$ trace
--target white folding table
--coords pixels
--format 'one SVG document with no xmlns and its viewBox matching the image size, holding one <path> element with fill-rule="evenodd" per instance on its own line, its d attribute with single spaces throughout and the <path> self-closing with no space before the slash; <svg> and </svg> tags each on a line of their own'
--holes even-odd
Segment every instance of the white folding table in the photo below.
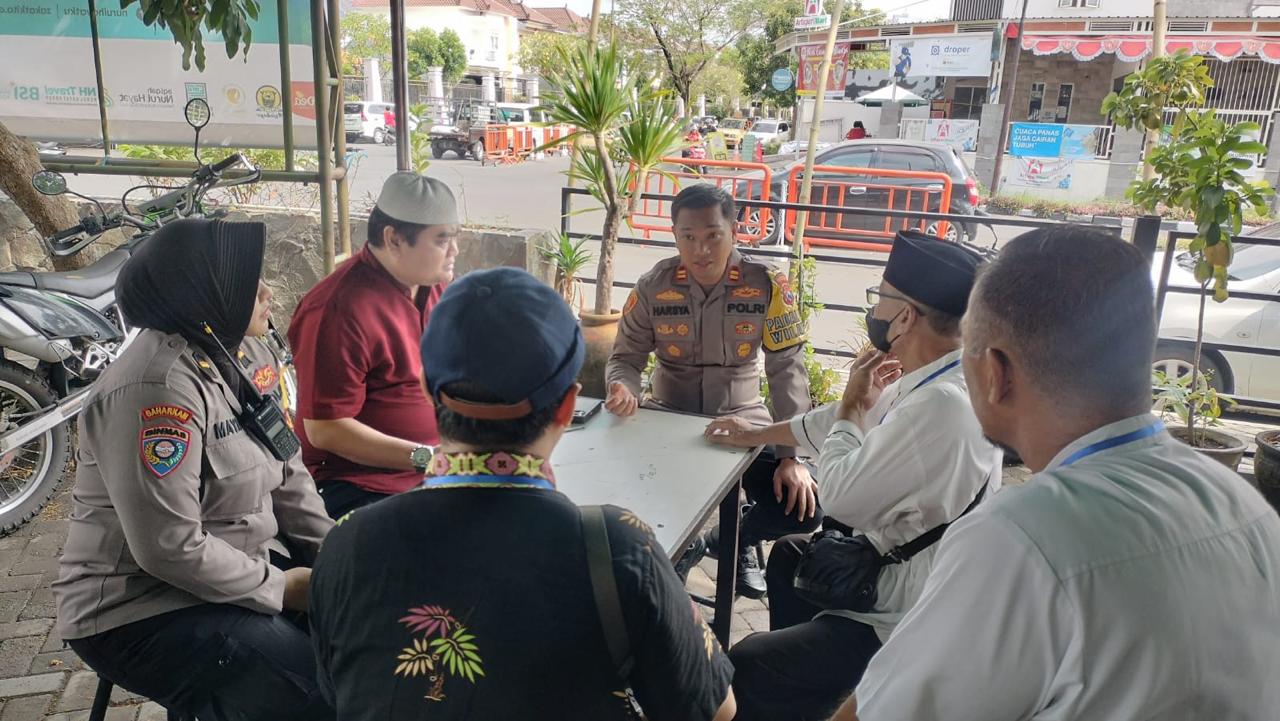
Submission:
<svg viewBox="0 0 1280 721">
<path fill-rule="evenodd" d="M 677 561 L 719 504 L 720 542 L 713 629 L 723 646 L 727 648 L 734 596 L 739 523 L 739 492 L 742 474 L 760 451 L 728 448 L 709 444 L 702 436 L 709 417 L 641 408 L 632 418 L 616 418 L 602 409 L 583 426 L 566 433 L 551 457 L 559 489 L 578 505 L 609 504 L 628 509 L 650 525 L 671 560 Z"/>
</svg>

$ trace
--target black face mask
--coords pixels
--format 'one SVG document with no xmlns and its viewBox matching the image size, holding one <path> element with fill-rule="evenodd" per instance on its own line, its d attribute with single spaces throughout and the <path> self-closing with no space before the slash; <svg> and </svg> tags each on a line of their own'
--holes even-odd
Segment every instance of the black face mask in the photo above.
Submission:
<svg viewBox="0 0 1280 721">
<path fill-rule="evenodd" d="M 902 334 L 890 341 L 887 336 L 892 323 L 905 309 L 901 310 L 891 318 L 887 320 L 875 318 L 873 314 L 877 306 L 873 306 L 866 312 L 866 320 L 869 342 L 878 350 L 884 353 L 890 353 L 893 344 Z"/>
</svg>

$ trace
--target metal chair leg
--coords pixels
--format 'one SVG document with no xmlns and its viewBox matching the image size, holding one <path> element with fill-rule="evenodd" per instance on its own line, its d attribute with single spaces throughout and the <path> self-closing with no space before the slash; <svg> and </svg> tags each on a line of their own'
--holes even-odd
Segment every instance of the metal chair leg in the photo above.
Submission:
<svg viewBox="0 0 1280 721">
<path fill-rule="evenodd" d="M 91 709 L 88 719 L 88 721 L 104 721 L 107 708 L 110 700 L 110 696 L 113 688 L 113 683 L 100 675 Z"/>
</svg>

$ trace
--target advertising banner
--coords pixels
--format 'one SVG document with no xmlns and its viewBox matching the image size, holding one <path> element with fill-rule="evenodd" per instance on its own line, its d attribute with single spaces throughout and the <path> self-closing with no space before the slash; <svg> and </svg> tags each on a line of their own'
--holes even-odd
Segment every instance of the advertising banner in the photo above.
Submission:
<svg viewBox="0 0 1280 721">
<path fill-rule="evenodd" d="M 796 93 L 801 96 L 815 96 L 825 46 L 820 44 L 799 45 L 799 64 Z M 838 97 L 843 96 L 845 88 L 845 78 L 848 65 L 849 44 L 836 44 L 833 52 L 832 61 L 825 88 L 825 93 Z"/>
<path fill-rule="evenodd" d="M 1075 160 L 1070 158 L 1041 159 L 1037 158 L 1016 158 L 1013 168 L 1005 180 L 1007 186 L 1015 186 L 1027 188 L 1051 188 L 1065 190 L 1071 189 Z"/>
<path fill-rule="evenodd" d="M 184 103 L 199 96 L 208 100 L 213 118 L 201 135 L 202 144 L 268 147 L 283 145 L 283 102 L 291 102 L 294 115 L 294 138 L 299 147 L 315 147 L 315 100 L 310 44 L 309 2 L 289 0 L 289 51 L 292 75 L 291 88 L 280 88 L 279 31 L 275 3 L 263 3 L 257 20 L 251 22 L 253 42 L 247 54 L 228 60 L 221 35 L 205 30 L 204 40 L 207 56 L 206 70 L 182 70 L 181 51 L 168 30 L 143 25 L 138 7 L 98 6 L 98 22 L 106 105 L 112 143 L 190 143 L 194 135 L 183 119 Z M 101 140 L 88 6 L 69 5 L 59 0 L 0 0 L 0 121 L 20 135 L 46 140 Z"/>
<path fill-rule="evenodd" d="M 1015 157 L 1021 157 L 1095 159 L 1100 127 L 1089 125 L 1070 125 L 1046 123 L 1012 123 L 1010 130 L 1009 154 Z"/>
<path fill-rule="evenodd" d="M 991 71 L 992 33 L 968 33 L 961 35 L 945 35 L 921 37 L 897 38 L 890 39 L 890 61 L 894 77 L 938 76 L 959 77 L 988 77 Z"/>
</svg>

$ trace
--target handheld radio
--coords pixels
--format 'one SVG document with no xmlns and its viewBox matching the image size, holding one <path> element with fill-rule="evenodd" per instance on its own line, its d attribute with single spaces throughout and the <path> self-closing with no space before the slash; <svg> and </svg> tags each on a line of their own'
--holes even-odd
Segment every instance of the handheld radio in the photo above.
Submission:
<svg viewBox="0 0 1280 721">
<path fill-rule="evenodd" d="M 245 383 L 252 389 L 250 398 L 241 402 L 242 409 L 236 416 L 237 420 L 243 428 L 265 446 L 276 460 L 286 461 L 293 457 L 301 448 L 300 441 L 290 428 L 279 405 L 271 398 L 262 395 L 244 373 L 239 364 L 215 335 L 209 325 L 204 323 L 204 332 L 212 338 L 221 351 L 237 369 Z"/>
</svg>

